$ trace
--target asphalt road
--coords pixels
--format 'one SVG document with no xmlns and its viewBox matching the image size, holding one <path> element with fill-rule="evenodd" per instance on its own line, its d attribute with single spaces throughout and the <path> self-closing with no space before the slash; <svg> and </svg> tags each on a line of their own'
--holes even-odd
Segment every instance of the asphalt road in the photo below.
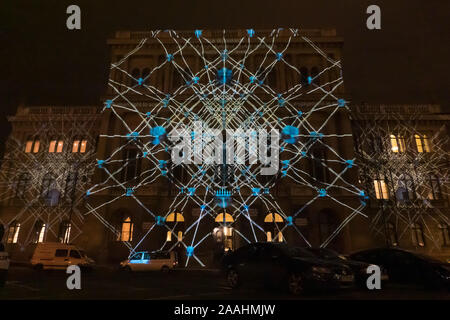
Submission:
<svg viewBox="0 0 450 320">
<path fill-rule="evenodd" d="M 66 281 L 69 275 L 62 271 L 43 271 L 39 272 L 25 267 L 11 267 L 5 288 L 0 288 L 0 299 L 122 299 L 128 299 L 171 300 L 175 299 L 190 300 L 220 300 L 243 299 L 259 300 L 268 299 L 364 299 L 413 299 L 450 300 L 450 293 L 445 291 L 432 291 L 414 287 L 390 285 L 380 290 L 368 291 L 357 289 L 349 289 L 333 292 L 312 293 L 297 297 L 281 291 L 271 290 L 256 286 L 244 286 L 235 291 L 229 288 L 220 273 L 212 270 L 177 270 L 168 274 L 154 273 L 124 274 L 112 269 L 104 268 L 87 273 L 82 273 L 80 290 L 67 290 Z"/>
</svg>

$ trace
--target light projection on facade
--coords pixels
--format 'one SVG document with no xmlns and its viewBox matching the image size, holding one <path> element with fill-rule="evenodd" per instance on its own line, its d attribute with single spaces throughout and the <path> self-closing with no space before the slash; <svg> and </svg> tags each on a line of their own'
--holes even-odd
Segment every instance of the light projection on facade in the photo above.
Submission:
<svg viewBox="0 0 450 320">
<path fill-rule="evenodd" d="M 82 232 L 84 221 L 84 204 L 85 192 L 92 184 L 91 179 L 94 169 L 96 137 L 95 130 L 99 115 L 96 107 L 83 108 L 53 107 L 21 108 L 18 113 L 10 119 L 14 129 L 7 142 L 5 153 L 0 172 L 0 200 L 8 210 L 3 212 L 0 222 L 5 228 L 4 242 L 8 244 L 17 244 L 22 251 L 30 244 L 48 241 L 58 241 L 66 243 L 77 241 Z"/>
<path fill-rule="evenodd" d="M 370 199 L 369 203 L 371 232 L 377 237 L 384 239 L 388 246 L 401 246 L 406 243 L 411 243 L 416 247 L 423 247 L 427 245 L 438 251 L 449 242 L 447 229 L 450 219 L 444 203 L 448 196 L 448 183 L 449 179 L 448 164 L 449 155 L 448 148 L 448 137 L 444 124 L 439 130 L 429 131 L 427 118 L 417 111 L 409 113 L 383 113 L 371 114 L 370 117 L 354 114 L 354 134 L 356 139 L 357 151 L 361 182 L 369 192 Z"/>
<path fill-rule="evenodd" d="M 340 61 L 335 61 L 297 29 L 277 29 L 268 32 L 250 29 L 239 31 L 223 31 L 214 33 L 206 31 L 178 32 L 172 30 L 154 31 L 121 59 L 111 64 L 111 71 L 121 76 L 109 79 L 109 86 L 114 95 L 105 101 L 104 110 L 120 121 L 122 133 L 103 134 L 99 137 L 112 145 L 119 140 L 119 145 L 101 159 L 97 159 L 97 170 L 102 172 L 102 180 L 87 191 L 88 213 L 96 216 L 114 233 L 120 232 L 101 215 L 101 208 L 126 197 L 135 201 L 144 212 L 152 217 L 154 223 L 142 237 L 126 243 L 131 253 L 142 248 L 141 244 L 157 227 L 166 229 L 167 237 L 159 246 L 170 250 L 181 244 L 187 257 L 186 265 L 192 260 L 204 265 L 197 252 L 207 238 L 221 234 L 225 240 L 225 250 L 231 248 L 226 242 L 226 238 L 234 234 L 246 242 L 267 241 L 293 242 L 285 236 L 285 230 L 293 228 L 296 240 L 306 245 L 312 244 L 295 223 L 307 207 L 318 201 L 328 199 L 338 206 L 345 217 L 321 244 L 326 247 L 356 215 L 363 215 L 365 192 L 346 179 L 346 172 L 356 170 L 354 159 L 342 157 L 336 147 L 345 139 L 351 138 L 351 127 L 337 130 L 330 121 L 336 116 L 347 116 L 348 110 L 347 101 L 337 93 L 343 82 Z M 165 212 L 156 212 L 141 199 L 140 190 L 162 179 L 168 181 L 177 191 Z M 285 179 L 305 188 L 310 196 L 308 202 L 298 210 L 285 212 L 272 191 Z M 139 56 L 146 45 L 159 46 L 163 54 L 156 66 L 147 68 L 139 75 L 126 67 L 128 60 Z M 301 44 L 322 61 L 321 66 L 308 73 L 297 66 L 287 54 L 293 43 Z M 188 204 L 197 208 L 201 213 L 179 234 L 177 214 L 184 211 Z M 267 211 L 266 223 L 273 223 L 274 228 L 270 233 L 248 213 L 257 203 Z M 158 71 L 166 68 L 171 69 L 173 90 L 165 91 L 157 84 L 165 79 L 158 77 Z M 117 190 L 116 195 L 100 203 L 88 199 L 107 190 Z M 277 76 L 286 69 L 292 77 L 288 85 L 277 82 Z M 217 228 L 202 233 L 200 226 L 207 220 L 217 222 Z M 238 222 L 248 224 L 250 232 L 244 233 L 236 226 Z M 305 169 L 303 162 L 314 162 L 315 174 Z M 336 194 L 344 194 L 354 202 L 339 200 Z M 150 102 L 143 108 L 140 101 Z M 138 162 L 142 170 L 134 170 Z"/>
</svg>

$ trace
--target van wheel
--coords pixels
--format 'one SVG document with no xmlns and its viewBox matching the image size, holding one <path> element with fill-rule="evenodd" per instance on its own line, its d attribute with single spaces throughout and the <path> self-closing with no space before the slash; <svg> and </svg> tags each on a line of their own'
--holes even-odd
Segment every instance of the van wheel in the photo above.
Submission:
<svg viewBox="0 0 450 320">
<path fill-rule="evenodd" d="M 43 265 L 42 264 L 38 264 L 34 266 L 34 270 L 38 271 L 42 271 L 43 269 Z"/>
<path fill-rule="evenodd" d="M 163 266 L 161 269 L 162 272 L 166 274 L 169 273 L 170 270 L 168 266 Z"/>
</svg>

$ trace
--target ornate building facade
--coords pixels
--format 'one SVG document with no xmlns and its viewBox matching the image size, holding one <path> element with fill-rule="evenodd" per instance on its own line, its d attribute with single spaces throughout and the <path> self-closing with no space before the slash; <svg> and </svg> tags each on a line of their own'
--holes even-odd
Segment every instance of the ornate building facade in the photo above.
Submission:
<svg viewBox="0 0 450 320">
<path fill-rule="evenodd" d="M 351 106 L 351 117 L 341 108 L 331 115 L 315 107 L 318 100 L 326 106 L 333 100 L 327 95 L 322 95 L 312 88 L 329 89 L 343 75 L 328 66 L 327 56 L 342 63 L 343 39 L 337 36 L 334 30 L 305 30 L 301 33 L 309 38 L 326 56 L 317 55 L 308 42 L 295 40 L 283 54 L 286 64 L 295 66 L 299 74 L 284 65 L 276 66 L 264 79 L 277 92 L 287 92 L 297 82 L 309 93 L 292 99 L 291 103 L 300 106 L 303 113 L 311 115 L 308 120 L 315 128 L 321 128 L 326 143 L 311 143 L 312 137 L 304 137 L 305 155 L 294 167 L 303 183 L 292 177 L 281 179 L 279 174 L 269 186 L 277 207 L 259 198 L 248 206 L 247 218 L 236 210 L 215 207 L 201 225 L 196 223 L 204 215 L 201 206 L 189 200 L 174 209 L 173 204 L 180 192 L 180 181 L 189 181 L 192 172 L 182 167 L 170 166 L 164 175 L 143 183 L 156 165 L 146 159 L 147 137 L 129 137 L 142 121 L 142 116 L 154 110 L 155 100 L 135 89 L 128 93 L 136 80 L 152 90 L 173 96 L 185 80 L 170 63 L 159 67 L 168 57 L 157 41 L 166 42 L 166 48 L 176 51 L 175 46 L 164 37 L 144 42 L 137 53 L 129 55 L 145 38 L 151 38 L 151 34 L 143 32 L 118 32 L 109 41 L 112 64 L 120 62 L 120 68 L 111 68 L 109 87 L 102 100 L 110 101 L 119 94 L 116 104 L 127 102 L 136 107 L 139 113 L 127 108 L 89 107 L 19 107 L 17 114 L 9 119 L 13 126 L 1 168 L 2 182 L 0 220 L 3 226 L 3 239 L 15 259 L 27 259 L 35 243 L 45 241 L 74 242 L 99 261 L 115 261 L 126 258 L 132 250 L 178 249 L 182 261 L 188 255 L 184 243 L 193 243 L 194 232 L 207 235 L 196 250 L 197 257 L 207 265 L 214 261 L 214 252 L 237 248 L 249 241 L 285 241 L 293 245 L 325 245 L 345 253 L 378 245 L 397 245 L 443 256 L 448 255 L 448 176 L 442 175 L 448 168 L 448 159 L 433 156 L 433 165 L 420 167 L 423 173 L 410 178 L 431 186 L 411 189 L 411 183 L 399 171 L 409 170 L 407 164 L 416 163 L 414 155 L 405 160 L 398 157 L 415 148 L 415 155 L 427 154 L 419 161 L 426 162 L 431 154 L 446 155 L 448 147 L 441 138 L 431 139 L 438 131 L 440 137 L 448 136 L 448 115 L 439 114 L 438 106 L 408 106 L 419 110 L 423 116 L 401 130 L 399 126 L 392 131 L 391 119 L 380 117 L 393 111 L 379 106 Z M 193 74 L 200 72 L 203 62 L 193 50 L 187 50 L 183 58 Z M 265 50 L 255 51 L 248 61 L 248 68 L 257 74 L 258 66 L 264 64 Z M 387 152 L 396 159 L 389 159 L 390 171 L 375 169 Z M 384 148 L 364 151 L 374 139 L 382 141 Z M 282 48 L 287 44 L 288 37 L 281 34 L 273 48 Z M 351 101 L 342 84 L 333 93 Z M 339 162 L 343 158 L 351 169 L 355 158 L 355 170 L 342 171 Z M 231 43 L 237 42 L 246 30 L 230 33 Z M 366 192 L 358 197 L 345 186 L 356 186 Z M 219 40 L 223 32 L 205 32 L 204 36 Z M 398 171 L 394 178 L 384 178 L 394 167 Z M 197 196 L 208 197 L 207 190 L 195 190 Z M 251 196 L 252 190 L 239 190 L 242 196 Z M 331 197 L 316 197 L 325 189 Z M 360 215 L 351 208 L 366 207 Z M 406 130 L 412 139 L 406 147 Z M 425 187 L 427 194 L 416 196 Z M 411 214 L 411 207 L 422 214 Z M 132 197 L 127 196 L 127 190 L 132 190 Z M 101 164 L 109 158 L 108 166 Z M 343 176 L 345 182 L 336 183 Z M 163 224 L 156 217 L 164 217 Z M 100 186 L 98 192 L 91 186 Z M 255 226 L 262 227 L 255 233 Z"/>
</svg>

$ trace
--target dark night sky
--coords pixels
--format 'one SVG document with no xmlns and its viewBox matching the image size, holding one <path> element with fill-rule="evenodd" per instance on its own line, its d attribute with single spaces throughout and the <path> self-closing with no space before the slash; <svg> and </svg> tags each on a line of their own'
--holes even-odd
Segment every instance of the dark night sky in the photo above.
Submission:
<svg viewBox="0 0 450 320">
<path fill-rule="evenodd" d="M 164 29 L 255 28 L 293 27 L 308 28 L 335 27 L 345 40 L 344 59 L 344 80 L 353 102 L 384 103 L 439 103 L 449 110 L 449 65 L 447 60 L 450 56 L 450 0 L 320 0 L 308 1 L 258 0 L 223 1 L 211 0 L 198 1 L 150 0 L 145 1 L 125 0 L 85 0 L 1 0 L 0 9 L 0 142 L 9 132 L 6 115 L 13 114 L 18 103 L 22 101 L 28 104 L 97 104 L 106 86 L 109 58 L 105 39 L 117 29 L 141 30 Z M 382 10 L 382 31 L 370 31 L 365 28 L 366 9 L 369 4 L 378 4 Z M 82 12 L 82 31 L 70 31 L 66 29 L 66 7 L 71 4 L 80 5 Z"/>
</svg>

